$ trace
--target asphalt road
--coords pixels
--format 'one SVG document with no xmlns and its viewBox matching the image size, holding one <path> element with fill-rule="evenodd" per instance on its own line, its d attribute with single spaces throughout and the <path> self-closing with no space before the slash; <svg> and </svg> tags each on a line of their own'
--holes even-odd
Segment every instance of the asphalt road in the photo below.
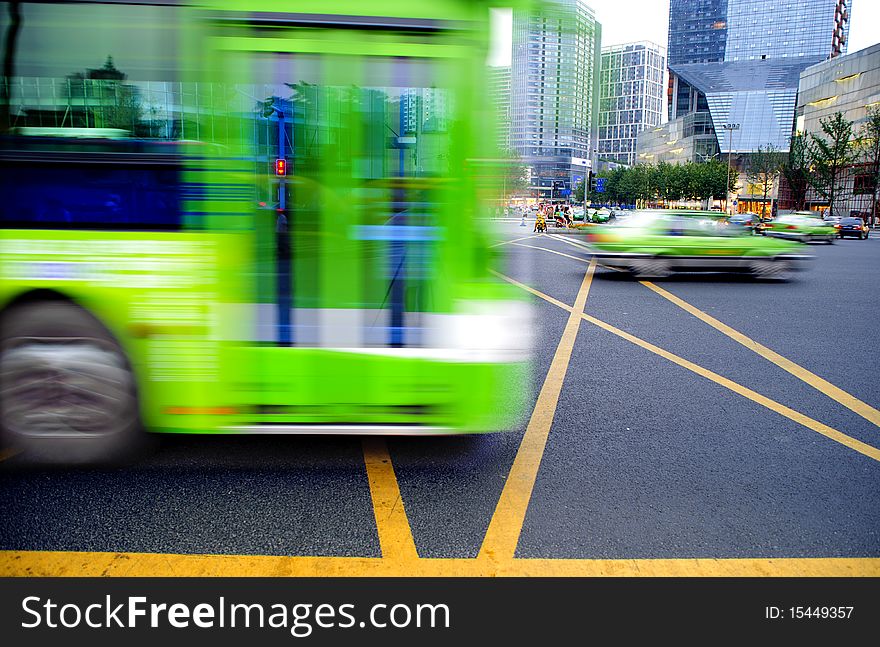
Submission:
<svg viewBox="0 0 880 647">
<path fill-rule="evenodd" d="M 162 437 L 156 451 L 135 465 L 116 469 L 37 469 L 23 467 L 19 455 L 0 461 L 0 551 L 0 572 L 15 572 L 13 561 L 50 551 L 133 554 L 389 558 L 396 537 L 413 544 L 419 558 L 469 560 L 510 550 L 516 559 L 581 560 L 801 559 L 870 558 L 854 564 L 876 574 L 880 551 L 880 451 L 878 361 L 880 239 L 838 241 L 835 245 L 811 245 L 812 266 L 789 282 L 761 282 L 729 276 L 685 276 L 645 283 L 600 267 L 584 282 L 588 261 L 572 236 L 536 235 L 515 223 L 501 224 L 506 275 L 548 297 L 533 299 L 541 333 L 536 336 L 532 402 L 553 421 L 542 434 L 537 422 L 509 433 L 471 437 L 386 439 L 393 477 L 378 481 L 365 465 L 365 446 L 357 438 L 245 437 Z M 538 396 L 549 372 L 565 377 L 558 398 Z M 547 298 L 570 308 L 587 289 L 583 320 Z M 730 328 L 748 338 L 744 344 L 731 337 Z M 771 352 L 762 357 L 748 339 Z M 565 329 L 570 331 L 571 348 L 564 349 Z M 397 519 L 395 528 L 382 529 L 387 519 Z M 383 487 L 392 501 L 382 508 Z"/>
</svg>

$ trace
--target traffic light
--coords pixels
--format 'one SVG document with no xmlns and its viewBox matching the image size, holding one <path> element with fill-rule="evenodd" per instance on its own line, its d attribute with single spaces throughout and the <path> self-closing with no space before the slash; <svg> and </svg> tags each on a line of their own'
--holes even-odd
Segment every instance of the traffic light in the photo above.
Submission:
<svg viewBox="0 0 880 647">
<path fill-rule="evenodd" d="M 596 175 L 593 171 L 589 171 L 589 193 L 595 193 L 597 188 L 596 183 L 596 179 L 597 181 Z"/>
<path fill-rule="evenodd" d="M 274 168 L 276 176 L 286 176 L 286 159 L 280 158 L 275 160 Z"/>
</svg>

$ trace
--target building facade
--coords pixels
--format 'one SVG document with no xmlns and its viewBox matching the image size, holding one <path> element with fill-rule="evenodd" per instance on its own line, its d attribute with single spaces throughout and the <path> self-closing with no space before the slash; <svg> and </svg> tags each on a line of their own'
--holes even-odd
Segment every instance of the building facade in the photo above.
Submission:
<svg viewBox="0 0 880 647">
<path fill-rule="evenodd" d="M 823 136 L 821 120 L 831 117 L 839 111 L 853 126 L 854 136 L 858 137 L 868 117 L 868 111 L 880 109 L 880 43 L 857 52 L 828 60 L 808 68 L 801 73 L 797 105 L 796 129 L 799 133 Z M 873 203 L 873 184 L 878 170 L 871 167 L 870 160 L 861 157 L 846 171 L 839 187 L 841 200 L 834 205 L 835 216 L 846 216 L 856 213 L 869 220 L 877 221 L 878 206 Z M 823 197 L 812 191 L 807 194 L 808 207 L 818 209 L 826 207 L 829 203 Z"/>
<path fill-rule="evenodd" d="M 667 90 L 670 122 L 698 113 L 708 114 L 711 131 L 701 136 L 715 143 L 710 152 L 692 142 L 678 140 L 672 145 L 650 136 L 639 139 L 637 160 L 645 161 L 669 155 L 670 148 L 681 148 L 694 154 L 679 161 L 699 162 L 707 156 L 724 158 L 737 168 L 745 168 L 748 155 L 769 146 L 783 152 L 788 150 L 795 115 L 797 91 L 801 72 L 812 65 L 845 52 L 849 23 L 849 0 L 671 0 L 669 19 L 669 81 Z M 754 200 L 749 199 L 741 208 L 755 208 Z M 686 129 L 682 126 L 669 125 L 669 132 Z M 747 184 L 742 177 L 738 186 L 743 187 Z M 737 195 L 730 203 L 737 204 Z"/>
<path fill-rule="evenodd" d="M 635 164 L 637 135 L 641 132 L 659 125 L 662 119 L 664 93 L 665 49 L 655 43 L 645 41 L 602 48 L 600 80 L 600 95 L 598 137 L 598 158 L 627 165 Z"/>
<path fill-rule="evenodd" d="M 597 146 L 599 69 L 601 57 L 601 27 L 584 0 L 548 0 L 539 11 L 513 11 L 513 45 L 511 71 L 511 112 L 510 145 L 532 169 L 533 198 L 568 197 L 575 185 L 586 177 Z"/>
<path fill-rule="evenodd" d="M 511 66 L 506 66 L 489 67 L 489 96 L 495 110 L 497 127 L 497 143 L 500 150 L 505 151 L 509 150 L 511 146 L 510 137 L 511 115 Z"/>
</svg>

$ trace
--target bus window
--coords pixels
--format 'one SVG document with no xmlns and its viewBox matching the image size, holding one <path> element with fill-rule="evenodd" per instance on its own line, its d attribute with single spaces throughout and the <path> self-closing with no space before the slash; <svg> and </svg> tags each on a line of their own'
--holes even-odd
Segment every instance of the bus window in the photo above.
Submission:
<svg viewBox="0 0 880 647">
<path fill-rule="evenodd" d="M 106 164 L 85 164 L 79 163 L 0 164 L 0 188 L 4 197 L 0 204 L 0 227 L 45 229 L 62 227 L 69 229 L 157 230 L 176 230 L 181 226 L 178 192 L 179 186 L 178 169 L 166 166 L 123 166 L 119 168 Z"/>
</svg>

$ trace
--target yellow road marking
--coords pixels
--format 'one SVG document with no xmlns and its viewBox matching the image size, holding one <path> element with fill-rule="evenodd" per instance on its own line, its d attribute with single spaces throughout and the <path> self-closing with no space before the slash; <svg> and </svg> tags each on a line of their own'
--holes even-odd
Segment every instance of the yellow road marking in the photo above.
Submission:
<svg viewBox="0 0 880 647">
<path fill-rule="evenodd" d="M 556 306 L 571 312 L 571 306 L 568 305 L 525 284 L 519 282 L 512 278 L 491 269 L 489 271 L 496 276 L 524 290 L 529 292 L 542 299 Z"/>
<path fill-rule="evenodd" d="M 756 392 L 716 373 L 691 362 L 589 315 L 581 315 L 589 322 L 677 364 L 779 414 L 847 447 L 880 462 L 880 449 L 876 448 L 844 434 L 835 429 Z"/>
<path fill-rule="evenodd" d="M 160 554 L 136 553 L 0 551 L 0 577 L 94 577 L 105 576 L 128 577 L 261 577 L 284 576 L 307 577 L 473 577 L 500 576 L 607 577 L 636 576 L 659 577 L 733 577 L 754 576 L 773 577 L 880 577 L 880 559 L 874 558 L 620 559 L 514 559 L 501 563 L 477 559 L 420 559 L 408 562 L 378 558 Z"/>
<path fill-rule="evenodd" d="M 595 263 L 591 263 L 586 272 L 561 338 L 540 392 L 534 409 L 483 541 L 477 558 L 500 562 L 506 562 L 514 558 L 515 551 L 550 430 L 580 324 L 580 318 L 586 302 L 595 268 Z"/>
<path fill-rule="evenodd" d="M 0 450 L 0 462 L 4 461 L 20 453 L 22 450 L 11 448 Z"/>
<path fill-rule="evenodd" d="M 366 438 L 362 440 L 364 457 L 370 489 L 381 550 L 384 558 L 400 561 L 409 561 L 418 559 L 417 552 L 385 440 L 381 438 Z"/>
<path fill-rule="evenodd" d="M 875 460 L 880 461 L 880 450 L 872 446 L 844 434 L 839 431 L 718 374 L 639 338 L 596 318 L 586 314 L 580 314 L 583 319 L 599 327 L 664 358 L 744 397 L 800 424 L 828 438 Z M 529 292 L 571 313 L 573 308 L 532 288 L 528 288 Z M 522 284 L 500 273 L 499 276 L 515 285 L 522 287 Z M 595 267 L 594 262 L 590 267 Z"/>
<path fill-rule="evenodd" d="M 649 281 L 641 281 L 642 284 L 661 296 L 714 328 L 720 332 L 766 359 L 874 424 L 880 427 L 880 411 L 781 355 L 732 328 L 673 294 Z"/>
</svg>

